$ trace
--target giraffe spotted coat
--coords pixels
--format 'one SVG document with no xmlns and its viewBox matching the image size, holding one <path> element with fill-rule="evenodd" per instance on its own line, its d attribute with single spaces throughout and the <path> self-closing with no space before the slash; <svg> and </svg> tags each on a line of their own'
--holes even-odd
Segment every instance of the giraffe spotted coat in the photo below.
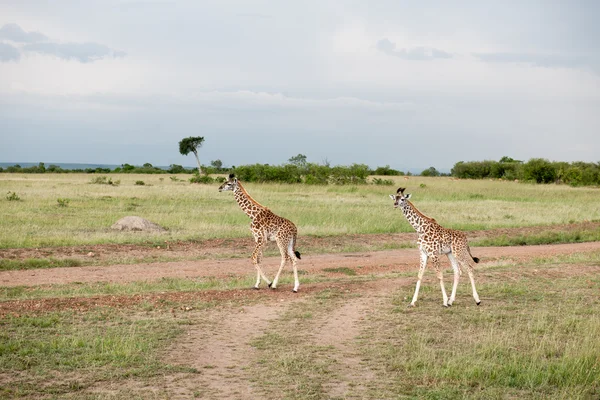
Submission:
<svg viewBox="0 0 600 400">
<path fill-rule="evenodd" d="M 418 244 L 420 252 L 420 268 L 414 295 L 410 305 L 414 306 L 416 301 L 424 272 L 428 259 L 431 259 L 432 264 L 440 283 L 444 306 L 450 306 L 454 302 L 459 279 L 463 268 L 467 270 L 473 290 L 473 296 L 477 305 L 481 303 L 476 290 L 473 273 L 472 262 L 477 263 L 479 259 L 471 255 L 466 235 L 460 231 L 442 227 L 435 219 L 428 217 L 422 213 L 408 200 L 412 195 L 404 193 L 405 188 L 399 188 L 396 194 L 390 196 L 394 201 L 394 208 L 400 207 L 407 220 L 418 233 Z M 448 299 L 443 281 L 443 275 L 438 257 L 442 254 L 446 254 L 451 263 L 454 274 L 454 281 L 451 295 Z"/>
<path fill-rule="evenodd" d="M 293 271 L 295 283 L 293 291 L 297 293 L 299 286 L 299 282 L 297 268 L 297 260 L 301 258 L 300 253 L 295 250 L 295 246 L 297 238 L 297 228 L 292 222 L 285 218 L 278 216 L 269 209 L 259 203 L 250 196 L 241 183 L 232 173 L 228 180 L 219 187 L 219 191 L 233 191 L 235 199 L 240 207 L 251 219 L 250 229 L 254 238 L 256 245 L 251 257 L 252 262 L 257 271 L 257 277 L 255 288 L 258 289 L 261 279 L 262 278 L 271 288 L 276 289 L 280 274 L 287 262 L 291 262 Z M 262 270 L 261 264 L 263 248 L 269 241 L 275 241 L 281 253 L 281 262 L 280 267 L 273 281 L 271 283 Z"/>
</svg>

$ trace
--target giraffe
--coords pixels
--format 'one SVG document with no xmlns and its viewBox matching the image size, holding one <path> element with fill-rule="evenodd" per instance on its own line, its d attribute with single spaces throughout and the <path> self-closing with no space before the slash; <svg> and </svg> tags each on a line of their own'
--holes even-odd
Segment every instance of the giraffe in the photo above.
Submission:
<svg viewBox="0 0 600 400">
<path fill-rule="evenodd" d="M 410 306 L 414 306 L 416 301 L 428 258 L 430 258 L 439 280 L 443 298 L 443 303 L 445 307 L 451 306 L 455 299 L 459 278 L 462 273 L 461 267 L 466 268 L 471 284 L 474 298 L 477 305 L 481 303 L 476 289 L 471 261 L 478 263 L 480 259 L 472 256 L 470 250 L 466 236 L 462 231 L 445 228 L 438 224 L 435 219 L 426 216 L 422 213 L 408 200 L 412 195 L 404 193 L 405 188 L 398 188 L 396 195 L 389 195 L 394 201 L 394 208 L 401 208 L 405 217 L 418 234 L 418 242 L 420 253 L 420 266 L 415 291 Z M 454 274 L 454 280 L 451 295 L 449 299 L 445 290 L 442 271 L 440 267 L 439 260 L 439 254 L 446 254 L 452 266 Z"/>
<path fill-rule="evenodd" d="M 219 192 L 226 191 L 233 191 L 235 199 L 240 207 L 251 219 L 250 229 L 254 238 L 256 245 L 251 257 L 252 262 L 257 271 L 257 279 L 254 288 L 258 290 L 261 278 L 267 283 L 270 288 L 275 289 L 277 285 L 280 275 L 287 261 L 291 261 L 292 265 L 295 282 L 293 292 L 298 292 L 299 284 L 297 265 L 297 260 L 301 258 L 300 253 L 295 250 L 295 246 L 297 237 L 297 229 L 295 225 L 287 219 L 274 214 L 271 210 L 255 201 L 248 193 L 234 174 L 230 174 L 229 179 L 219 187 Z M 267 278 L 262 270 L 261 265 L 263 247 L 267 244 L 268 241 L 275 241 L 281 253 L 281 263 L 279 269 L 272 282 Z"/>
</svg>

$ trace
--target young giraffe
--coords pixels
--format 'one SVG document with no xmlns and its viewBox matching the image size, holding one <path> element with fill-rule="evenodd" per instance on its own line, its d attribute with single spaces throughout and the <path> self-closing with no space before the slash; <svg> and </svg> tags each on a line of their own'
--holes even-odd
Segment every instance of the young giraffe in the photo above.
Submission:
<svg viewBox="0 0 600 400">
<path fill-rule="evenodd" d="M 228 180 L 219 187 L 220 192 L 229 190 L 234 192 L 234 196 L 238 204 L 241 208 L 251 219 L 250 229 L 253 235 L 256 245 L 251 257 L 253 263 L 257 270 L 257 277 L 255 289 L 259 288 L 261 277 L 271 288 L 275 289 L 281 272 L 288 260 L 292 263 L 295 284 L 292 292 L 297 292 L 299 287 L 299 282 L 297 268 L 297 259 L 301 258 L 299 252 L 295 250 L 297 234 L 297 228 L 292 222 L 285 218 L 278 216 L 266 207 L 260 204 L 251 197 L 244 188 L 234 174 L 231 174 Z M 281 263 L 278 271 L 273 281 L 271 283 L 261 269 L 262 252 L 263 246 L 269 241 L 275 241 L 279 248 L 281 255 Z"/>
<path fill-rule="evenodd" d="M 471 255 L 466 235 L 461 231 L 445 228 L 438 224 L 435 219 L 425 216 L 408 200 L 412 195 L 404 193 L 405 188 L 398 188 L 396 195 L 389 195 L 394 201 L 394 208 L 400 207 L 408 221 L 418 234 L 418 242 L 420 253 L 420 267 L 415 292 L 410 305 L 414 307 L 428 259 L 430 257 L 440 283 L 444 306 L 451 306 L 455 299 L 459 277 L 462 272 L 461 266 L 466 268 L 471 282 L 474 300 L 478 306 L 481 302 L 476 290 L 471 261 L 478 263 L 479 259 Z M 450 261 L 454 272 L 454 281 L 451 295 L 449 300 L 446 293 L 443 281 L 442 271 L 439 264 L 439 254 L 446 254 Z"/>
</svg>

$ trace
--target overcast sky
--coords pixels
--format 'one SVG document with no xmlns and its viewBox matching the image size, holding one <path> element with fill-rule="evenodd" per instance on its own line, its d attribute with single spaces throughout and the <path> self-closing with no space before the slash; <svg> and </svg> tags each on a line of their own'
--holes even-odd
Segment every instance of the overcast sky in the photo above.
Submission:
<svg viewBox="0 0 600 400">
<path fill-rule="evenodd" d="M 372 167 L 388 165 L 403 170 L 433 167 L 447 171 L 458 161 L 545 158 L 556 161 L 600 161 L 600 2 L 592 0 L 436 1 L 257 1 L 253 0 L 175 1 L 74 0 L 70 1 L 1 0 L 0 5 L 0 162 L 66 162 L 114 164 L 195 165 L 193 155 L 185 157 L 178 153 L 178 141 L 187 136 L 205 136 L 200 155 L 203 165 L 219 158 L 226 166 L 259 163 L 281 164 L 301 153 L 311 162 L 344 165 L 364 162 Z"/>
</svg>

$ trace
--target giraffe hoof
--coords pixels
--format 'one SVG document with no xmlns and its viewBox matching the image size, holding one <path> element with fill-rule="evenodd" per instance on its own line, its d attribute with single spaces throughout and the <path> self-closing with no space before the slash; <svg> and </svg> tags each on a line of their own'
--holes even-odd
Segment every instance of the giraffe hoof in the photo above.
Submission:
<svg viewBox="0 0 600 400">
<path fill-rule="evenodd" d="M 481 303 L 481 301 L 475 303 L 479 306 Z"/>
<path fill-rule="evenodd" d="M 272 286 L 272 282 L 268 284 L 268 287 L 271 288 Z"/>
<path fill-rule="evenodd" d="M 252 288 L 255 290 L 259 290 L 259 287 L 256 286 Z"/>
</svg>

